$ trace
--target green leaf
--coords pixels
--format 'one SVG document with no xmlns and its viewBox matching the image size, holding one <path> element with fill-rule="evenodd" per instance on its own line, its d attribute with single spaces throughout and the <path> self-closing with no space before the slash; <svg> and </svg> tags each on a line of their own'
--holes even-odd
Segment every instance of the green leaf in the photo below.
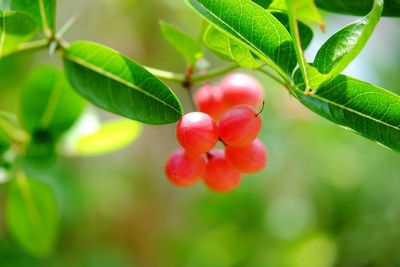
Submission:
<svg viewBox="0 0 400 267">
<path fill-rule="evenodd" d="M 47 66 L 43 66 L 34 71 L 28 79 L 23 89 L 21 96 L 21 123 L 28 132 L 35 133 L 38 131 L 45 131 L 50 133 L 52 137 L 57 138 L 70 128 L 78 118 L 84 109 L 84 101 L 70 86 L 64 77 L 63 73 L 53 67 Z"/>
<path fill-rule="evenodd" d="M 322 29 L 324 29 L 325 25 L 324 24 L 321 16 L 314 2 L 314 0 L 290 0 L 290 6 L 295 6 L 296 11 L 297 19 L 302 21 L 319 24 Z M 287 0 L 274 0 L 268 8 L 272 10 L 276 10 L 287 11 L 288 9 Z"/>
<path fill-rule="evenodd" d="M 256 69 L 261 66 L 253 56 L 248 48 L 228 36 L 228 35 L 214 27 L 215 26 L 210 25 L 206 30 L 203 37 L 203 40 L 206 46 L 224 59 L 225 59 L 237 62 L 242 67 L 250 69 Z"/>
<path fill-rule="evenodd" d="M 133 121 L 125 119 L 120 119 L 106 122 L 102 124 L 99 129 L 94 132 L 90 134 L 84 135 L 79 138 L 75 144 L 73 150 L 72 154 L 79 156 L 92 156 L 97 155 L 104 154 L 116 151 L 123 148 L 127 146 L 135 140 L 140 134 L 142 128 L 140 123 Z"/>
<path fill-rule="evenodd" d="M 95 43 L 82 41 L 71 44 L 64 52 L 64 64 L 67 75 L 71 84 L 80 94 L 99 107 L 119 115 L 135 120 L 150 124 L 165 124 L 175 122 L 181 117 L 183 112 L 182 107 L 178 99 L 172 91 L 163 83 L 157 78 L 138 64 L 114 50 Z"/>
<path fill-rule="evenodd" d="M 346 0 L 316 0 L 316 5 L 319 7 L 324 9 L 328 11 L 345 14 L 360 15 L 364 15 L 368 13 L 372 8 L 373 4 L 373 0 L 350 0 L 352 1 Z M 384 7 L 382 15 L 387 16 L 400 17 L 400 1 L 396 0 L 384 0 Z"/>
<path fill-rule="evenodd" d="M 11 0 L 12 9 L 18 11 L 23 12 L 31 16 L 35 21 L 38 26 L 43 32 L 46 36 L 50 36 L 54 33 L 55 25 L 55 20 L 56 0 Z"/>
<path fill-rule="evenodd" d="M 59 223 L 59 219 L 58 210 L 55 197 L 52 191 L 47 186 L 36 180 L 28 179 L 22 174 L 18 172 L 17 177 L 11 185 L 9 189 L 6 209 L 7 221 L 10 232 L 14 239 L 29 253 L 35 256 L 42 257 L 49 256 L 53 251 L 55 246 Z"/>
<path fill-rule="evenodd" d="M 336 33 L 325 42 L 318 52 L 316 56 L 313 64 L 320 73 L 329 75 L 327 79 L 330 79 L 341 73 L 346 67 L 362 50 L 375 28 L 380 19 L 383 6 L 383 0 L 376 0 L 372 10 L 368 15 L 356 21 L 345 27 Z"/>
<path fill-rule="evenodd" d="M 28 174 L 35 174 L 44 170 L 48 169 L 53 166 L 57 159 L 56 148 L 56 141 L 50 133 L 46 131 L 36 131 L 32 136 L 25 148 L 25 152 L 22 159 L 23 166 L 25 170 Z"/>
<path fill-rule="evenodd" d="M 300 37 L 300 42 L 303 49 L 304 51 L 309 46 L 313 38 L 313 32 L 311 28 L 302 22 L 298 20 L 298 26 Z M 275 18 L 279 20 L 279 22 L 288 30 L 286 31 L 290 31 L 289 19 L 287 14 L 281 12 L 273 11 L 275 12 L 271 12 L 271 13 Z"/>
<path fill-rule="evenodd" d="M 0 155 L 9 149 L 10 145 L 11 145 L 10 141 L 8 137 L 0 127 Z"/>
<path fill-rule="evenodd" d="M 315 22 L 319 23 L 322 30 L 325 27 L 320 16 L 315 6 L 313 1 L 307 0 L 286 0 L 289 23 L 290 32 L 293 42 L 297 60 L 301 72 L 306 86 L 305 92 L 306 96 L 310 91 L 310 87 L 309 74 L 307 73 L 308 65 L 305 57 L 300 38 L 300 33 L 298 21 L 301 19 L 308 20 L 312 17 L 316 18 Z"/>
<path fill-rule="evenodd" d="M 36 30 L 34 21 L 28 16 L 22 13 L 14 11 L 10 11 L 4 12 L 0 10 L 0 59 L 4 56 L 12 53 L 17 49 L 20 44 L 31 39 L 33 36 Z"/>
<path fill-rule="evenodd" d="M 340 75 L 326 84 L 322 85 L 315 95 L 305 96 L 302 90 L 298 90 L 296 94 L 298 98 L 303 104 L 316 113 L 346 128 L 350 129 L 363 136 L 379 143 L 387 147 L 400 152 L 400 96 L 384 89 L 367 83 L 348 76 Z M 298 71 L 296 77 L 301 77 Z"/>
<path fill-rule="evenodd" d="M 249 48 L 258 57 L 277 71 L 283 76 L 291 73 L 296 64 L 296 59 L 290 35 L 284 26 L 268 11 L 249 0 L 185 0 L 189 5 L 205 19 L 231 36 L 235 40 Z"/>
<path fill-rule="evenodd" d="M 271 4 L 272 0 L 252 0 L 253 2 L 264 8 L 266 8 Z"/>
<path fill-rule="evenodd" d="M 179 53 L 185 58 L 188 63 L 193 64 L 197 61 L 204 55 L 199 42 L 195 40 L 184 32 L 176 27 L 164 21 L 160 21 L 160 26 L 162 34 L 169 43 L 176 48 Z"/>
</svg>

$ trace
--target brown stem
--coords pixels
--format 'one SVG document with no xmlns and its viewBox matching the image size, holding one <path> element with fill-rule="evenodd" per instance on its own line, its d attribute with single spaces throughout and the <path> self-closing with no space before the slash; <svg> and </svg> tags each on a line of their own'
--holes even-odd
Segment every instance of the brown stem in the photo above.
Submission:
<svg viewBox="0 0 400 267">
<path fill-rule="evenodd" d="M 198 110 L 197 109 L 196 105 L 193 99 L 192 90 L 193 84 L 191 80 L 192 76 L 194 72 L 194 69 L 192 64 L 190 64 L 186 70 L 184 75 L 184 79 L 182 83 L 182 86 L 187 90 L 191 104 L 194 110 Z"/>
<path fill-rule="evenodd" d="M 265 100 L 264 102 L 263 100 L 261 109 L 256 115 L 256 117 L 260 115 L 263 111 L 265 106 Z"/>
</svg>

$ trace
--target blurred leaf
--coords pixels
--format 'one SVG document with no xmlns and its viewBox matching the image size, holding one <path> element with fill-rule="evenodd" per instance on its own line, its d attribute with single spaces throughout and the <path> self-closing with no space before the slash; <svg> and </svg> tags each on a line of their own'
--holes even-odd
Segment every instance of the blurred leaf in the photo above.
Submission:
<svg viewBox="0 0 400 267">
<path fill-rule="evenodd" d="M 139 135 L 141 131 L 141 124 L 137 122 L 125 119 L 121 119 L 119 120 L 109 121 L 102 124 L 98 130 L 90 134 L 82 136 L 75 145 L 74 154 L 80 156 L 90 156 L 108 153 L 118 150 L 128 145 L 134 141 Z"/>
<path fill-rule="evenodd" d="M 9 11 L 10 7 L 10 3 L 9 0 L 0 0 L 0 10 L 5 11 Z"/>
<path fill-rule="evenodd" d="M 298 245 L 298 247 L 295 252 L 293 256 L 293 267 L 334 267 L 337 259 L 337 247 L 335 241 L 331 239 L 331 238 L 324 234 L 314 234 L 314 236 L 310 237 Z"/>
<path fill-rule="evenodd" d="M 252 0 L 253 2 L 264 8 L 266 8 L 271 4 L 272 0 Z"/>
<path fill-rule="evenodd" d="M 324 23 L 320 14 L 315 4 L 315 0 L 285 0 L 295 6 L 296 6 L 296 16 L 298 20 L 301 20 L 306 22 L 315 23 L 319 25 L 321 29 L 324 29 L 325 27 Z"/>
<path fill-rule="evenodd" d="M 4 12 L 0 10 L 0 59 L 4 56 L 13 53 L 18 47 L 22 43 L 32 38 L 35 31 L 35 25 L 33 20 L 28 16 L 22 13 L 14 11 L 10 11 Z"/>
<path fill-rule="evenodd" d="M 368 13 L 372 8 L 373 4 L 373 0 L 354 0 L 350 1 L 346 0 L 316 0 L 316 5 L 320 8 L 324 9 L 328 11 L 339 13 L 357 15 L 364 15 Z M 387 16 L 400 17 L 400 2 L 397 0 L 384 0 L 384 7 L 382 15 Z"/>
<path fill-rule="evenodd" d="M 160 21 L 160 26 L 163 37 L 173 46 L 174 46 L 181 55 L 185 58 L 187 62 L 193 64 L 203 56 L 203 52 L 199 42 L 195 40 L 184 32 L 176 27 L 164 21 Z"/>
<path fill-rule="evenodd" d="M 119 115 L 135 120 L 150 124 L 165 124 L 175 122 L 182 116 L 183 110 L 179 100 L 169 88 L 157 78 L 138 64 L 119 53 L 107 47 L 94 43 L 84 41 L 71 44 L 64 52 L 64 64 L 67 75 L 72 86 L 82 95 L 90 101 L 101 108 Z"/>
<path fill-rule="evenodd" d="M 322 18 L 314 2 L 314 0 L 288 0 L 290 5 L 296 7 L 296 15 L 297 19 L 302 21 L 319 24 L 321 28 L 324 28 L 324 24 L 322 20 Z M 268 8 L 272 10 L 276 10 L 287 11 L 288 9 L 287 10 L 288 3 L 287 5 L 287 0 L 274 0 Z"/>
<path fill-rule="evenodd" d="M 40 131 L 46 131 L 50 133 L 53 138 L 57 138 L 72 126 L 81 114 L 84 108 L 84 101 L 70 86 L 62 73 L 53 67 L 47 66 L 43 66 L 34 71 L 28 79 L 23 89 L 21 96 L 21 123 L 28 132 L 33 133 Z"/>
<path fill-rule="evenodd" d="M 0 155 L 6 151 L 7 151 L 11 144 L 10 145 L 10 141 L 9 139 L 2 129 L 0 127 Z"/>
<path fill-rule="evenodd" d="M 305 24 L 300 21 L 298 21 L 298 25 L 301 45 L 304 51 L 307 48 L 311 42 L 313 38 L 313 32 L 311 28 Z M 282 25 L 284 25 L 288 32 L 289 30 L 290 32 L 289 20 L 288 15 L 282 12 L 278 12 L 274 11 L 276 12 L 271 12 L 271 13 L 275 18 L 279 20 Z"/>
<path fill-rule="evenodd" d="M 247 47 L 264 62 L 270 65 L 277 71 L 283 71 L 290 74 L 294 68 L 296 64 L 295 52 L 292 45 L 292 41 L 290 35 L 284 26 L 268 11 L 249 0 L 185 0 L 189 5 L 205 19 L 217 27 L 230 35 L 234 40 Z"/>
<path fill-rule="evenodd" d="M 203 37 L 203 40 L 207 47 L 219 55 L 224 59 L 226 59 L 237 62 L 240 65 L 245 68 L 252 69 L 256 69 L 261 66 L 253 56 L 247 47 L 244 46 L 216 28 L 214 26 L 210 25 L 206 30 Z"/>
<path fill-rule="evenodd" d="M 29 174 L 35 174 L 51 167 L 55 163 L 57 159 L 56 148 L 56 141 L 49 132 L 43 131 L 38 131 L 33 134 L 29 142 L 26 147 L 24 156 L 22 160 L 25 171 Z"/>
<path fill-rule="evenodd" d="M 51 254 L 55 245 L 59 222 L 57 206 L 55 197 L 52 191 L 47 186 L 36 180 L 28 179 L 22 174 L 17 174 L 16 178 L 9 189 L 6 211 L 7 215 L 7 222 L 11 234 L 18 243 L 30 254 L 40 257 L 45 257 Z"/>
<path fill-rule="evenodd" d="M 357 133 L 396 151 L 400 151 L 400 96 L 384 89 L 367 83 L 348 76 L 340 75 L 330 82 L 322 86 L 315 95 L 309 96 L 305 96 L 301 90 L 296 93 L 297 97 L 303 104 L 316 113 L 346 128 L 354 130 Z M 298 71 L 296 76 L 300 76 Z"/>
<path fill-rule="evenodd" d="M 372 10 L 368 15 L 354 22 L 340 30 L 327 40 L 318 51 L 313 64 L 320 73 L 324 74 L 328 74 L 324 80 L 328 80 L 333 78 L 344 70 L 350 62 L 352 62 L 361 51 L 370 37 L 380 19 L 383 6 L 383 0 L 376 0 Z"/>
<path fill-rule="evenodd" d="M 15 10 L 20 11 L 25 13 L 31 16 L 35 21 L 38 26 L 43 32 L 46 36 L 50 36 L 54 32 L 55 22 L 56 0 L 11 0 L 12 9 Z"/>
</svg>

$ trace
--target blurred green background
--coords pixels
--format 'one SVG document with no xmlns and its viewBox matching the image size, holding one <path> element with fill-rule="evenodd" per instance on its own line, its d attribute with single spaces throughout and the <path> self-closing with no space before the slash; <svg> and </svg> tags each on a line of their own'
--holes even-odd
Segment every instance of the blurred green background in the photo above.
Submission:
<svg viewBox="0 0 400 267">
<path fill-rule="evenodd" d="M 265 76 L 254 74 L 265 85 L 266 109 L 263 114 L 264 127 L 260 138 L 266 143 L 269 154 L 269 165 L 259 174 L 245 176 L 239 188 L 228 194 L 211 193 L 201 183 L 185 189 L 173 187 L 164 176 L 164 163 L 168 154 L 177 147 L 174 125 L 162 126 L 145 126 L 140 138 L 128 148 L 106 156 L 87 158 L 61 158 L 52 169 L 37 174 L 35 178 L 45 181 L 55 190 L 61 211 L 61 228 L 55 254 L 47 259 L 36 259 L 24 253 L 7 233 L 4 216 L 6 186 L 0 184 L 0 267 L 37 266 L 121 267 L 126 266 L 151 267 L 332 267 L 400 267 L 400 158 L 398 154 L 337 126 L 311 113 L 291 98 L 285 90 Z M 162 39 L 157 21 L 162 19 L 181 27 L 193 36 L 198 36 L 201 20 L 179 0 L 94 0 L 88 1 L 70 0 L 58 2 L 58 26 L 78 11 L 80 19 L 67 36 L 68 41 L 86 39 L 99 42 L 119 50 L 142 64 L 178 72 L 184 72 L 185 61 Z M 400 93 L 400 24 L 398 19 L 383 19 L 363 52 L 347 69 L 346 73 Z M 0 62 L 0 109 L 18 113 L 19 93 L 24 80 L 35 66 L 45 63 L 62 66 L 58 56 L 48 58 L 45 52 L 8 57 Z M 328 33 L 317 32 L 307 55 L 311 61 L 319 46 L 334 32 L 356 18 L 323 13 Z M 191 107 L 185 93 L 177 84 L 170 84 L 189 112 Z M 208 52 L 207 58 L 214 67 L 226 64 Z M 113 118 L 108 114 L 100 111 L 102 118 Z"/>
</svg>

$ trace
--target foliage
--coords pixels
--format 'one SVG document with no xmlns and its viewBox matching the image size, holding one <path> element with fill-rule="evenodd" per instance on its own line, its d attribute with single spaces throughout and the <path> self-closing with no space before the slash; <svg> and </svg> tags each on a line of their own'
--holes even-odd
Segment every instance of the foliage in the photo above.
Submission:
<svg viewBox="0 0 400 267">
<path fill-rule="evenodd" d="M 398 1 L 342 1 L 306 0 L 266 1 L 234 0 L 185 0 L 186 4 L 202 18 L 202 28 L 199 38 L 194 38 L 180 29 L 166 22 L 161 22 L 161 32 L 167 42 L 174 46 L 187 62 L 184 74 L 170 72 L 147 67 L 108 47 L 90 41 L 78 41 L 70 44 L 63 38 L 74 22 L 74 17 L 56 32 L 56 0 L 27 1 L 23 0 L 1 1 L 0 20 L 0 61 L 6 60 L 22 52 L 45 49 L 52 55 L 56 50 L 60 53 L 64 66 L 63 72 L 51 66 L 40 66 L 30 74 L 22 90 L 19 115 L 0 112 L 0 172 L 8 175 L 6 216 L 10 235 L 27 252 L 38 257 L 50 256 L 57 242 L 59 223 L 59 204 L 49 186 L 42 181 L 34 179 L 34 175 L 53 166 L 60 156 L 92 156 L 111 152 L 126 146 L 140 135 L 141 123 L 157 125 L 175 123 L 184 113 L 181 102 L 173 90 L 161 80 L 181 84 L 189 93 L 194 84 L 219 76 L 239 67 L 245 68 L 265 74 L 286 88 L 291 95 L 310 110 L 335 123 L 353 131 L 392 150 L 400 151 L 400 96 L 385 89 L 341 74 L 363 49 L 382 16 L 400 16 Z M 324 25 L 318 8 L 340 13 L 362 15 L 359 19 L 335 33 L 321 46 L 312 64 L 305 58 L 304 51 L 309 45 L 313 37 L 313 32 L 307 23 Z M 78 132 L 70 149 L 65 147 L 65 141 L 72 133 L 77 122 L 86 115 L 85 100 L 104 110 L 125 118 L 102 123 L 90 132 Z M 307 254 L 316 247 L 321 247 L 334 254 L 329 236 L 319 235 L 310 239 L 300 250 Z M 204 46 L 231 64 L 218 69 L 206 69 Z M 224 231 L 236 231 L 228 226 L 220 231 L 198 239 L 213 239 L 213 235 L 224 235 Z M 234 264 L 243 260 L 239 254 L 229 259 Z M 197 246 L 203 249 L 200 241 Z"/>
</svg>

